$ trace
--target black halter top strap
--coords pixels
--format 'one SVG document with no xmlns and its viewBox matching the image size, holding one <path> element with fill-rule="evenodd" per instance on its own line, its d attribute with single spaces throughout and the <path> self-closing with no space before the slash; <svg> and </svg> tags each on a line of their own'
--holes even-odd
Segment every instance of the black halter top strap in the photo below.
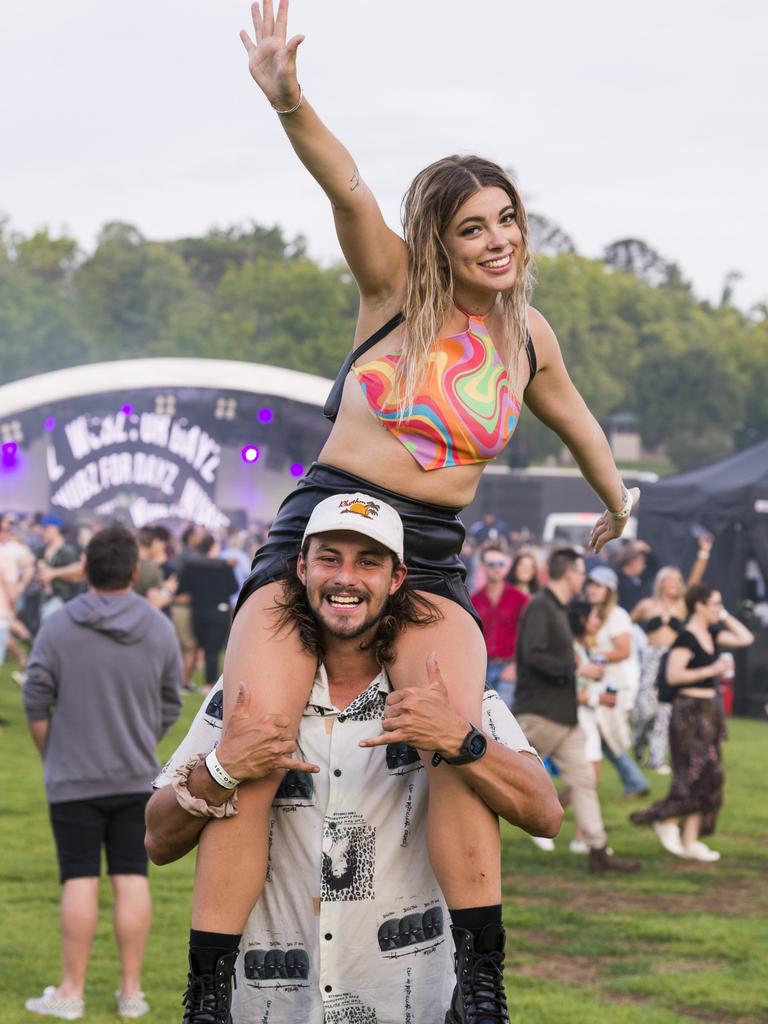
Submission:
<svg viewBox="0 0 768 1024">
<path fill-rule="evenodd" d="M 324 406 L 323 410 L 324 416 L 332 422 L 335 422 L 340 406 L 344 385 L 351 368 L 356 361 L 403 322 L 405 318 L 403 313 L 399 312 L 388 321 L 372 335 L 353 350 L 341 366 Z M 537 372 L 537 359 L 530 332 L 526 340 L 526 354 L 528 359 L 530 371 L 529 384 Z"/>
<path fill-rule="evenodd" d="M 373 334 L 350 353 L 342 365 L 338 373 L 324 406 L 323 412 L 325 417 L 334 423 L 340 407 L 344 384 L 352 366 L 357 359 L 390 333 L 405 320 L 404 315 L 400 312 L 394 316 Z"/>
</svg>

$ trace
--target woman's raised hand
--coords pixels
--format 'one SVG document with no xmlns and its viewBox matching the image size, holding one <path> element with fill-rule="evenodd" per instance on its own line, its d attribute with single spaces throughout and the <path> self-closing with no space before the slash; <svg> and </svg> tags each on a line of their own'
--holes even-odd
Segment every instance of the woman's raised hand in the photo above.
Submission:
<svg viewBox="0 0 768 1024">
<path fill-rule="evenodd" d="M 255 44 L 246 31 L 241 31 L 240 36 L 248 55 L 250 73 L 271 104 L 279 110 L 289 109 L 299 101 L 300 89 L 296 73 L 296 56 L 298 47 L 305 37 L 298 34 L 286 42 L 289 0 L 280 0 L 275 18 L 272 0 L 263 0 L 262 4 L 256 2 L 251 5 L 255 38 Z"/>
</svg>

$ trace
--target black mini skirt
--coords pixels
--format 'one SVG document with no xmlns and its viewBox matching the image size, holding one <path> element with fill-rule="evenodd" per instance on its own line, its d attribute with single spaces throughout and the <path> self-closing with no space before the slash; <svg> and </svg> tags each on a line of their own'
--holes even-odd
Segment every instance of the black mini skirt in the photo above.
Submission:
<svg viewBox="0 0 768 1024">
<path fill-rule="evenodd" d="M 305 528 L 311 512 L 320 501 L 335 494 L 362 492 L 389 504 L 400 514 L 404 528 L 404 553 L 408 572 L 406 586 L 450 599 L 466 610 L 480 626 L 480 620 L 472 604 L 466 585 L 466 569 L 459 556 L 464 542 L 465 528 L 459 517 L 460 509 L 430 504 L 396 493 L 355 475 L 324 463 L 314 463 L 281 505 L 270 529 L 267 541 L 255 554 L 250 574 L 244 583 L 238 598 L 235 614 L 252 593 L 266 584 L 293 576 Z"/>
</svg>

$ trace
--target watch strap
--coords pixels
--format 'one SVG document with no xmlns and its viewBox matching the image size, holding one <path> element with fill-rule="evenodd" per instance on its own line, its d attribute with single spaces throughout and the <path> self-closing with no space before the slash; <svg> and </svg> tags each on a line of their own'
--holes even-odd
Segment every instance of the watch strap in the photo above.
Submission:
<svg viewBox="0 0 768 1024">
<path fill-rule="evenodd" d="M 458 766 L 473 762 L 483 756 L 487 749 L 487 740 L 484 734 L 470 722 L 470 730 L 466 735 L 462 743 L 458 757 L 449 758 L 436 752 L 433 756 L 432 761 L 433 766 L 437 766 L 442 760 L 448 764 Z M 471 741 L 475 735 L 479 735 L 484 740 L 484 746 L 482 752 L 475 756 L 471 751 L 469 746 Z"/>
</svg>

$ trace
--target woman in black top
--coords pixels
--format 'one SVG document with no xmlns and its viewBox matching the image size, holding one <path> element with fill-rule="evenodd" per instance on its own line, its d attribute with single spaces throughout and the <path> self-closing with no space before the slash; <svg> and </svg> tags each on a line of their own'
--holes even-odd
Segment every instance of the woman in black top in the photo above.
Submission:
<svg viewBox="0 0 768 1024">
<path fill-rule="evenodd" d="M 633 748 L 637 761 L 642 764 L 647 749 L 648 756 L 647 767 L 662 774 L 669 774 L 668 755 L 671 706 L 658 700 L 657 680 L 661 659 L 674 642 L 684 625 L 687 614 L 685 599 L 686 589 L 701 581 L 706 570 L 712 545 L 709 535 L 700 537 L 697 557 L 686 583 L 678 567 L 665 566 L 660 569 L 654 581 L 653 595 L 640 601 L 631 612 L 631 617 L 647 634 L 647 643 L 640 651 L 641 670 L 639 687 L 632 714 L 633 736 Z"/>
<path fill-rule="evenodd" d="M 749 645 L 755 638 L 745 626 L 724 610 L 721 593 L 704 582 L 690 587 L 686 595 L 689 619 L 670 649 L 666 670 L 667 682 L 677 688 L 670 726 L 670 742 L 673 775 L 669 795 L 646 809 L 629 815 L 634 824 L 652 824 L 666 850 L 678 856 L 701 861 L 716 861 L 721 855 L 702 842 L 699 837 L 712 835 L 722 801 L 723 775 L 720 746 L 725 731 L 721 708 L 717 699 L 718 678 L 729 669 L 729 659 L 718 653 L 721 647 L 737 648 Z"/>
</svg>

